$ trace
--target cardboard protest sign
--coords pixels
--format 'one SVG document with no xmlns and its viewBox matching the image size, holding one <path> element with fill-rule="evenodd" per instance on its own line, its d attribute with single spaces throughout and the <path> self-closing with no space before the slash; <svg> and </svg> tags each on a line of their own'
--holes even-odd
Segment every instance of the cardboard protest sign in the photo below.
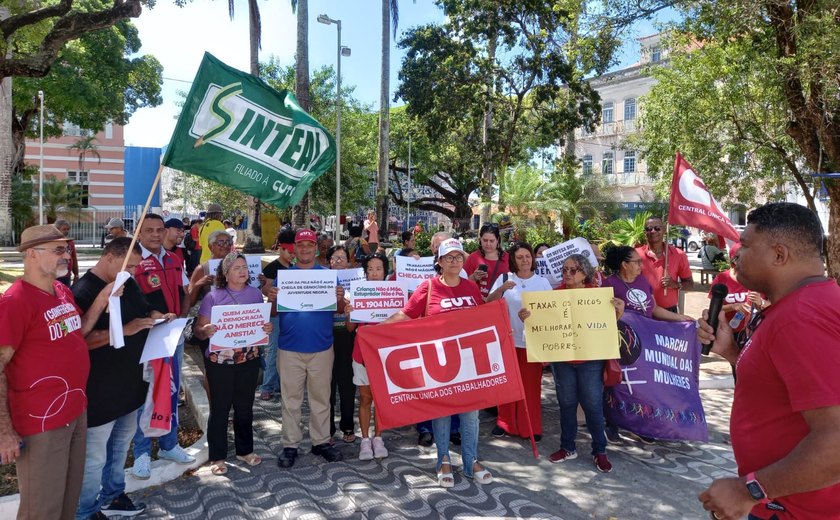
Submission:
<svg viewBox="0 0 840 520">
<path fill-rule="evenodd" d="M 522 400 L 524 396 L 510 329 L 507 307 L 503 299 L 477 307 L 391 324 L 359 328 L 357 336 L 370 380 L 379 426 L 383 429 L 390 429 L 425 420 Z"/>
<path fill-rule="evenodd" d="M 576 361 L 618 358 L 618 333 L 615 310 L 611 302 L 613 295 L 613 288 L 592 288 L 555 291 L 540 291 L 526 292 L 522 294 L 523 308 L 530 310 L 531 316 L 525 320 L 525 334 L 528 360 L 532 362 Z"/>
<path fill-rule="evenodd" d="M 383 321 L 403 308 L 407 301 L 407 292 L 398 282 L 380 281 L 364 281 L 360 282 L 352 282 L 349 294 L 353 310 L 350 315 L 351 321 L 365 323 L 377 323 Z"/>
<path fill-rule="evenodd" d="M 562 276 L 557 276 L 553 273 L 549 267 L 548 262 L 544 257 L 540 257 L 536 259 L 537 265 L 536 274 L 546 278 L 549 282 L 552 288 L 558 287 L 562 282 Z M 561 268 L 562 270 L 562 263 Z"/>
<path fill-rule="evenodd" d="M 434 263 L 434 257 L 423 257 L 416 260 L 412 257 L 404 256 L 395 256 L 395 265 L 396 281 L 400 283 L 407 291 L 411 292 L 415 291 L 420 283 L 435 276 Z"/>
<path fill-rule="evenodd" d="M 267 345 L 270 337 L 263 331 L 264 324 L 269 322 L 271 303 L 260 303 L 259 304 L 229 305 L 212 306 L 210 323 L 217 327 L 217 332 L 210 338 L 209 351 L 214 352 L 230 349 L 244 348 L 252 346 Z"/>
<path fill-rule="evenodd" d="M 335 270 L 323 269 L 287 269 L 278 271 L 275 283 L 278 288 L 277 307 L 277 312 L 335 311 L 337 307 L 336 295 L 337 279 Z"/>
<path fill-rule="evenodd" d="M 261 255 L 244 255 L 248 264 L 249 274 L 249 285 L 256 288 L 261 288 L 259 280 L 259 276 L 262 272 Z M 220 259 L 210 259 L 208 261 L 209 273 L 205 273 L 205 275 L 211 275 L 215 276 L 218 270 L 218 266 L 222 260 Z"/>
<path fill-rule="evenodd" d="M 594 252 L 586 239 L 578 237 L 555 246 L 544 251 L 543 255 L 551 272 L 556 280 L 562 280 L 562 270 L 563 264 L 568 256 L 575 254 L 580 254 L 589 260 L 593 267 L 597 267 L 598 263 Z"/>
<path fill-rule="evenodd" d="M 337 283 L 343 287 L 347 295 L 350 291 L 352 282 L 357 281 L 362 281 L 367 280 L 363 269 L 360 267 L 358 268 L 353 268 L 338 270 L 336 270 L 337 276 Z"/>
<path fill-rule="evenodd" d="M 619 385 L 606 389 L 606 400 L 605 413 L 608 420 L 637 434 L 667 440 L 708 440 L 706 420 L 699 392 L 699 375 L 700 347 L 693 322 L 667 322 L 650 319 L 634 312 L 626 312 L 619 323 L 622 381 Z"/>
</svg>

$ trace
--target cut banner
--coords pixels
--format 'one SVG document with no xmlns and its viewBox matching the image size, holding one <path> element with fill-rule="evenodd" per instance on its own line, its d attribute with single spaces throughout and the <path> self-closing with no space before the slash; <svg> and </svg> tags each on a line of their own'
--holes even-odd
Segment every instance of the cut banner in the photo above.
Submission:
<svg viewBox="0 0 840 520">
<path fill-rule="evenodd" d="M 524 396 L 513 343 L 507 308 L 503 299 L 474 308 L 385 325 L 364 327 L 358 330 L 357 337 L 365 363 L 376 408 L 376 419 L 381 429 L 390 429 L 427 420 L 521 400 Z"/>
<path fill-rule="evenodd" d="M 300 108 L 294 95 L 287 91 L 278 92 L 256 77 L 228 66 L 209 54 L 205 54 L 163 159 L 163 165 L 197 175 L 234 188 L 280 208 L 292 207 L 299 202 L 312 183 L 335 163 L 336 149 L 333 138 L 321 124 Z"/>
<path fill-rule="evenodd" d="M 668 322 L 653 320 L 632 312 L 625 312 L 618 324 L 620 339 L 620 362 L 623 374 L 621 384 L 605 389 L 606 397 L 605 412 L 607 419 L 616 425 L 640 435 L 666 440 L 708 440 L 707 426 L 699 392 L 699 374 L 700 346 L 697 340 L 695 324 L 691 322 Z"/>
<path fill-rule="evenodd" d="M 676 153 L 667 223 L 696 227 L 737 242 L 740 240 L 740 235 L 706 187 L 693 170 L 690 164 L 678 152 Z"/>
</svg>

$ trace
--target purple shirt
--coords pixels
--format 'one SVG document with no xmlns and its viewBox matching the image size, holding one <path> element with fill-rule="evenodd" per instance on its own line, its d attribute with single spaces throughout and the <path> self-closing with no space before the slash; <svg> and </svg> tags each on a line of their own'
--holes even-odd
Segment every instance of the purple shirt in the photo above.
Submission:
<svg viewBox="0 0 840 520">
<path fill-rule="evenodd" d="M 651 318 L 655 304 L 652 294 L 652 289 L 645 276 L 640 275 L 632 282 L 626 282 L 617 275 L 613 274 L 605 279 L 603 283 L 603 287 L 612 287 L 614 290 L 614 296 L 625 302 L 625 310 L 639 314 Z"/>
<path fill-rule="evenodd" d="M 221 305 L 234 305 L 258 303 L 263 303 L 263 294 L 257 289 L 247 285 L 244 289 L 238 291 L 227 288 L 215 288 L 202 299 L 198 314 L 210 320 L 213 306 Z M 246 347 L 237 349 L 228 349 L 216 352 L 205 351 L 205 357 L 214 363 L 225 364 L 238 364 L 254 359 L 258 357 L 258 347 Z"/>
</svg>

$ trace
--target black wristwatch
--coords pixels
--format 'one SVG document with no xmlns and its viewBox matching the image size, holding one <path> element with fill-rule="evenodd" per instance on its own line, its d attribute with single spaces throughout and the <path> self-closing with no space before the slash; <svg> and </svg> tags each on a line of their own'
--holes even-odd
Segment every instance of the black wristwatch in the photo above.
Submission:
<svg viewBox="0 0 840 520">
<path fill-rule="evenodd" d="M 756 478 L 755 473 L 751 472 L 746 477 L 745 485 L 751 497 L 755 500 L 763 504 L 769 503 L 770 501 L 764 489 Z"/>
</svg>

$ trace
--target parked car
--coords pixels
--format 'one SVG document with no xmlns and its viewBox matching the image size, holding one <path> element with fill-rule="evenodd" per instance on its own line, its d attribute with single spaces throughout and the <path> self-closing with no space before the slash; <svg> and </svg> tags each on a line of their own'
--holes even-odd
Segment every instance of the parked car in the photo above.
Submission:
<svg viewBox="0 0 840 520">
<path fill-rule="evenodd" d="M 687 250 L 690 252 L 696 252 L 702 247 L 703 243 L 703 239 L 700 235 L 696 233 L 692 233 L 687 240 Z"/>
</svg>

